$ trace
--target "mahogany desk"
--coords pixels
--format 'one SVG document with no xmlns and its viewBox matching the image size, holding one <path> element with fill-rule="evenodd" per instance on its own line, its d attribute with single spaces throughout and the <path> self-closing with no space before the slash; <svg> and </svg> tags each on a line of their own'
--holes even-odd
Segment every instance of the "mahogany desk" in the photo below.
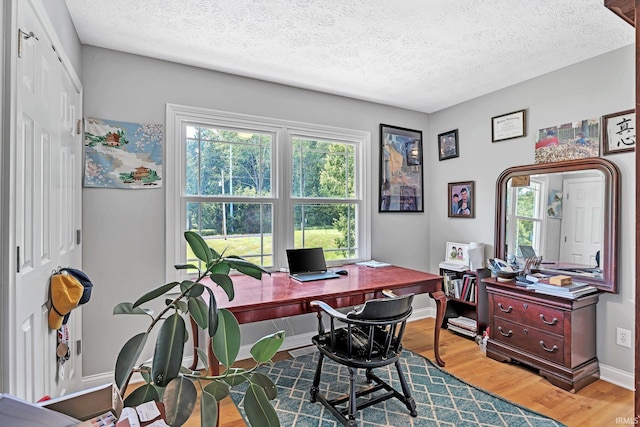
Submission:
<svg viewBox="0 0 640 427">
<path fill-rule="evenodd" d="M 436 301 L 437 315 L 434 331 L 434 351 L 436 360 L 439 366 L 445 365 L 439 354 L 439 340 L 440 328 L 446 308 L 446 298 L 442 290 L 442 276 L 395 266 L 372 268 L 353 264 L 341 267 L 348 271 L 348 275 L 333 279 L 301 283 L 289 277 L 288 273 L 276 272 L 270 275 L 264 274 L 261 281 L 243 275 L 233 276 L 235 295 L 234 301 L 230 301 L 222 289 L 210 281 L 202 282 L 214 290 L 218 308 L 226 308 L 234 314 L 240 324 L 317 312 L 308 305 L 312 300 L 321 300 L 336 308 L 345 307 L 361 304 L 370 299 L 382 296 L 382 289 L 390 289 L 397 295 L 427 293 Z M 209 343 L 208 347 L 209 363 L 210 374 L 218 373 L 219 366 Z M 194 343 L 197 347 L 197 334 L 194 330 Z M 194 350 L 194 365 L 197 365 L 197 354 Z"/>
</svg>

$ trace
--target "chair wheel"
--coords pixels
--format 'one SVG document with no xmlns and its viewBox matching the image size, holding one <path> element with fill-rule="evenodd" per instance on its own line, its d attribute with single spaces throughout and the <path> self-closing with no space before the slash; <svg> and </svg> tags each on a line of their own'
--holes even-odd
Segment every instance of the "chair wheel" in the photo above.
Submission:
<svg viewBox="0 0 640 427">
<path fill-rule="evenodd" d="M 417 415 L 417 411 L 413 411 L 409 414 L 413 417 L 417 417 L 418 413 Z"/>
</svg>

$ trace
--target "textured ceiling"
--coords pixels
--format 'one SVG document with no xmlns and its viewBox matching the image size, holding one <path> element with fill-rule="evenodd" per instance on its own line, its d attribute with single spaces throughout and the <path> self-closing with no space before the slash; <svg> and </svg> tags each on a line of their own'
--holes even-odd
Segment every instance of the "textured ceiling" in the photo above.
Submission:
<svg viewBox="0 0 640 427">
<path fill-rule="evenodd" d="M 279 83 L 341 95 L 430 113 L 635 42 L 633 28 L 603 6 L 603 0 L 219 0 L 65 0 L 82 43 Z"/>
</svg>

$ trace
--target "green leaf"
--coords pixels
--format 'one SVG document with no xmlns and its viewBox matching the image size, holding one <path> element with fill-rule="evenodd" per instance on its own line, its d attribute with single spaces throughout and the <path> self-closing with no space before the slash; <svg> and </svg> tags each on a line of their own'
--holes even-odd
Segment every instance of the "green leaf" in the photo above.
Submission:
<svg viewBox="0 0 640 427">
<path fill-rule="evenodd" d="M 191 316 L 196 323 L 200 328 L 205 329 L 208 327 L 209 311 L 206 303 L 199 297 L 193 298 L 188 298 L 188 309 Z"/>
<path fill-rule="evenodd" d="M 263 337 L 253 345 L 250 351 L 253 358 L 258 362 L 263 363 L 271 360 L 283 343 L 285 334 L 283 330 L 276 333 Z"/>
<path fill-rule="evenodd" d="M 208 367 L 208 354 L 202 349 L 198 347 L 196 347 L 197 356 L 198 356 L 201 361 L 202 359 L 202 361 L 206 368 L 207 365 Z"/>
<path fill-rule="evenodd" d="M 208 266 L 212 260 L 212 255 L 211 250 L 206 243 L 202 237 L 198 234 L 194 232 L 190 231 L 186 231 L 184 234 L 186 240 L 194 254 L 199 260 L 203 261 Z"/>
<path fill-rule="evenodd" d="M 128 302 L 120 303 L 114 307 L 113 312 L 114 315 L 121 314 L 143 314 L 148 315 L 152 317 L 154 313 L 153 310 L 139 307 L 134 308 L 132 303 Z"/>
<path fill-rule="evenodd" d="M 196 388 L 192 381 L 183 377 L 178 377 L 171 380 L 166 387 L 162 401 L 165 406 L 166 416 L 166 420 L 168 424 L 174 427 L 182 426 L 188 420 L 192 413 L 196 403 L 197 397 L 197 393 Z"/>
<path fill-rule="evenodd" d="M 237 320 L 233 314 L 226 309 L 218 309 L 218 325 L 216 333 L 212 338 L 212 344 L 213 350 L 218 359 L 225 367 L 229 367 L 234 363 L 240 348 L 240 329 Z"/>
<path fill-rule="evenodd" d="M 196 282 L 194 282 L 190 280 L 185 280 L 180 283 L 180 289 L 182 293 L 186 293 L 186 291 Z"/>
<path fill-rule="evenodd" d="M 115 381 L 118 388 L 122 393 L 125 390 L 122 390 L 142 351 L 146 342 L 148 335 L 147 333 L 141 333 L 129 339 L 125 344 L 118 355 L 115 370 Z"/>
<path fill-rule="evenodd" d="M 186 336 L 185 322 L 179 314 L 175 313 L 165 320 L 160 328 L 156 342 L 153 359 L 152 370 L 152 377 L 155 384 L 162 387 L 167 385 L 173 379 L 178 375 L 182 360 L 185 340 Z"/>
<path fill-rule="evenodd" d="M 224 373 L 223 381 L 230 385 L 232 387 L 239 385 L 249 380 L 249 376 L 246 374 L 246 370 L 242 368 L 228 368 Z"/>
<path fill-rule="evenodd" d="M 192 264 L 178 264 L 174 265 L 174 267 L 175 269 L 180 270 L 192 269 L 199 270 L 199 269 L 196 265 Z"/>
<path fill-rule="evenodd" d="M 151 401 L 155 401 L 159 400 L 159 396 L 157 390 L 152 384 L 146 384 L 137 388 L 124 399 L 124 407 L 134 407 L 146 402 Z"/>
<path fill-rule="evenodd" d="M 231 267 L 244 274 L 250 276 L 259 280 L 262 278 L 262 273 L 270 274 L 270 272 L 257 265 L 236 256 L 230 256 L 224 259 L 224 261 L 231 266 Z"/>
<path fill-rule="evenodd" d="M 188 313 L 189 309 L 188 308 L 188 304 L 183 301 L 178 300 L 178 301 L 173 302 L 173 300 L 167 300 L 165 305 L 172 305 L 183 313 Z"/>
<path fill-rule="evenodd" d="M 264 390 L 259 386 L 255 384 L 250 384 L 246 392 L 244 399 L 244 409 L 251 426 L 270 427 L 280 426 L 279 420 L 275 411 L 271 405 Z"/>
<path fill-rule="evenodd" d="M 217 328 L 218 324 L 217 315 L 217 301 L 213 292 L 210 288 L 206 288 L 209 293 L 209 305 L 208 310 L 209 324 L 208 328 L 209 336 L 212 337 L 215 335 Z"/>
<path fill-rule="evenodd" d="M 277 388 L 274 382 L 267 376 L 259 372 L 255 372 L 251 378 L 251 382 L 260 386 L 265 391 L 266 395 L 269 400 L 274 400 L 277 396 Z"/>
<path fill-rule="evenodd" d="M 205 287 L 203 284 L 199 283 L 195 283 L 186 295 L 188 297 L 198 297 L 202 295 L 204 291 Z"/>
<path fill-rule="evenodd" d="M 221 401 L 229 395 L 229 386 L 225 383 L 216 379 L 203 388 L 208 393 L 212 394 L 217 401 Z"/>
<path fill-rule="evenodd" d="M 228 275 L 231 269 L 229 265 L 227 263 L 221 262 L 213 262 L 209 267 L 207 271 L 211 273 L 218 274 Z"/>
<path fill-rule="evenodd" d="M 144 303 L 163 295 L 169 291 L 177 285 L 178 285 L 178 282 L 172 282 L 167 284 L 166 284 L 148 292 L 138 299 L 133 305 L 134 308 Z"/>
<path fill-rule="evenodd" d="M 211 274 L 210 276 L 211 280 L 217 284 L 224 290 L 228 297 L 230 302 L 233 300 L 235 295 L 234 292 L 234 288 L 233 283 L 231 279 L 228 275 L 224 274 Z"/>
<path fill-rule="evenodd" d="M 207 392 L 205 387 L 205 390 L 201 393 L 200 410 L 201 427 L 217 427 L 218 413 L 218 403 L 213 394 Z"/>
</svg>

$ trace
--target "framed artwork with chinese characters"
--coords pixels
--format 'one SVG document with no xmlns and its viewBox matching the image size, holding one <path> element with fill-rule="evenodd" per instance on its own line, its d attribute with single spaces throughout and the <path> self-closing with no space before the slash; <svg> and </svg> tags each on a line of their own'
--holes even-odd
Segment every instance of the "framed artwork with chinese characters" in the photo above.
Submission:
<svg viewBox="0 0 640 427">
<path fill-rule="evenodd" d="M 635 114 L 635 110 L 632 109 L 615 113 L 604 115 L 602 119 L 603 127 L 603 154 L 606 155 L 625 152 L 630 152 L 634 151 L 636 143 Z"/>
</svg>

